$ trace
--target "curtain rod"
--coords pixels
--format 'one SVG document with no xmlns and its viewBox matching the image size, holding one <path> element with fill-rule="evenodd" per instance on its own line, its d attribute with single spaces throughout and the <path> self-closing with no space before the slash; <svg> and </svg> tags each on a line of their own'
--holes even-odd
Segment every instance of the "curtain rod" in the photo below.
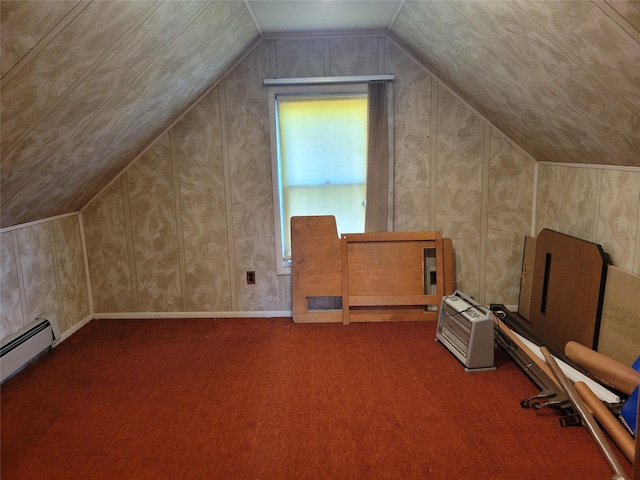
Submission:
<svg viewBox="0 0 640 480">
<path fill-rule="evenodd" d="M 318 77 L 283 78 L 270 78 L 264 79 L 264 85 L 270 86 L 279 85 L 303 85 L 326 84 L 364 83 L 371 81 L 395 81 L 395 75 L 391 74 L 387 75 L 348 76 Z"/>
</svg>

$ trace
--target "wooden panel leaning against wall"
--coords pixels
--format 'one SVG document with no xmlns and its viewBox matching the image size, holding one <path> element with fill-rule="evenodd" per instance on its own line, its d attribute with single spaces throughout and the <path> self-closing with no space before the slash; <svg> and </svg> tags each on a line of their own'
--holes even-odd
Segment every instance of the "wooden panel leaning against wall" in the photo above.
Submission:
<svg viewBox="0 0 640 480">
<path fill-rule="evenodd" d="M 536 274 L 536 265 L 544 271 L 553 264 L 557 267 L 566 260 L 564 255 L 555 259 L 551 255 L 548 266 L 543 252 L 536 264 L 536 255 L 541 253 L 537 247 L 538 237 L 527 237 L 522 272 L 522 285 L 518 308 L 519 316 L 530 321 L 533 328 L 547 340 L 552 341 L 558 334 L 560 330 L 568 328 L 575 332 L 584 331 L 582 326 L 587 320 L 591 311 L 590 321 L 595 320 L 599 301 L 598 288 L 588 296 L 588 302 L 580 301 L 580 293 L 585 291 L 586 276 L 582 275 L 583 265 L 569 269 L 568 274 L 573 275 L 579 271 L 580 282 L 572 278 L 567 282 L 554 283 L 562 292 L 555 290 L 550 276 L 548 296 L 555 298 L 556 308 L 567 309 L 569 313 L 547 312 L 544 316 L 540 316 L 542 279 L 546 276 L 545 272 Z M 637 360 L 640 350 L 640 298 L 637 294 L 640 289 L 640 276 L 607 263 L 601 307 L 601 315 L 597 315 L 596 334 L 597 351 L 629 367 Z M 552 327 L 555 335 L 549 336 L 544 329 L 540 330 L 540 320 L 553 315 L 558 318 L 564 317 L 557 322 L 550 318 L 546 319 L 546 328 Z M 592 337 L 581 338 L 577 334 L 570 339 L 592 347 Z M 565 346 L 563 342 L 554 342 L 555 347 L 562 351 Z M 595 245 L 569 236 L 572 242 Z M 584 258 L 579 254 L 573 261 L 579 262 Z M 600 267 L 596 267 L 594 274 L 598 277 Z M 537 283 L 533 280 L 537 275 Z M 569 294 L 570 289 L 575 293 Z"/>
<path fill-rule="evenodd" d="M 637 357 L 640 340 L 640 308 L 637 304 L 637 294 L 631 294 L 640 284 L 640 199 L 640 168 L 634 168 L 570 165 L 540 164 L 538 170 L 536 216 L 534 222 L 538 230 L 545 226 L 561 232 L 599 244 L 610 257 L 613 265 L 608 269 L 600 331 L 599 351 L 629 366 Z"/>
</svg>

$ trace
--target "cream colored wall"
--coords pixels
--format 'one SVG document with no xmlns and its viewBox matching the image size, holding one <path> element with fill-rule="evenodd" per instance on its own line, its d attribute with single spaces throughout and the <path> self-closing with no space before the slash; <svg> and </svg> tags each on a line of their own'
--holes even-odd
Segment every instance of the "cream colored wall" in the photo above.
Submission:
<svg viewBox="0 0 640 480">
<path fill-rule="evenodd" d="M 517 304 L 524 237 L 529 233 L 532 208 L 534 160 L 519 148 L 393 44 L 387 43 L 387 67 L 396 74 L 395 91 L 395 230 L 442 230 L 445 236 L 452 238 L 455 252 L 457 287 L 483 303 Z"/>
<path fill-rule="evenodd" d="M 393 126 L 395 230 L 439 230 L 454 240 L 458 288 L 484 302 L 517 303 L 523 238 L 546 226 L 602 244 L 618 267 L 640 274 L 640 170 L 540 164 L 536 167 L 532 159 L 386 37 L 349 37 L 264 41 L 180 120 L 78 214 L 0 230 L 0 337 L 5 337 L 47 310 L 59 314 L 64 332 L 71 332 L 95 313 L 208 312 L 285 312 L 290 310 L 290 277 L 276 275 L 270 156 L 264 77 L 344 75 L 395 73 Z M 83 231 L 91 280 L 91 299 L 85 271 Z M 245 285 L 246 270 L 256 271 L 257 285 Z"/>
<path fill-rule="evenodd" d="M 3 230 L 0 234 L 0 337 L 3 338 L 33 321 L 39 315 L 50 312 L 55 313 L 59 318 L 61 332 L 67 332 L 90 319 L 91 307 L 87 279 L 81 227 L 81 219 L 79 214 L 73 214 L 15 228 Z"/>
<path fill-rule="evenodd" d="M 114 183 L 83 210 L 95 309 L 99 313 L 128 312 L 207 312 L 264 311 L 277 312 L 290 310 L 290 278 L 276 276 L 269 141 L 266 98 L 261 79 L 269 75 L 269 45 L 264 43 L 217 86 L 178 123 L 166 133 Z M 256 285 L 246 285 L 245 271 L 256 271 Z"/>
<path fill-rule="evenodd" d="M 155 312 L 287 312 L 291 308 L 290 277 L 276 275 L 271 168 L 266 91 L 261 81 L 267 77 L 330 76 L 395 73 L 394 149 L 395 153 L 395 230 L 440 229 L 454 240 L 459 288 L 483 301 L 517 303 L 523 236 L 529 233 L 532 209 L 534 161 L 447 89 L 403 51 L 383 36 L 347 37 L 273 40 L 263 42 L 201 101 L 83 211 L 95 309 L 96 313 Z M 245 271 L 256 271 L 256 285 L 246 285 Z"/>
<path fill-rule="evenodd" d="M 603 250 L 609 254 L 614 265 L 632 273 L 640 274 L 640 168 L 598 167 L 583 165 L 542 164 L 538 165 L 537 178 L 535 221 L 535 233 L 546 227 L 602 245 Z"/>
<path fill-rule="evenodd" d="M 485 302 L 517 303 L 523 238 L 545 226 L 601 243 L 619 267 L 640 273 L 640 174 L 638 170 L 539 164 L 537 171 L 533 160 L 387 38 L 373 36 L 265 41 L 84 209 L 81 215 L 71 215 L 0 231 L 1 291 L 0 314 L 2 338 L 45 311 L 55 311 L 63 321 L 62 331 L 70 332 L 94 313 L 209 312 L 287 312 L 290 308 L 290 277 L 276 275 L 270 156 L 264 77 L 396 73 L 393 91 L 395 105 L 393 147 L 395 158 L 394 185 L 395 230 L 439 229 L 453 239 L 456 255 L 458 288 Z M 84 231 L 91 284 L 91 300 L 86 278 L 82 241 Z M 246 285 L 244 272 L 256 270 L 257 285 Z"/>
</svg>

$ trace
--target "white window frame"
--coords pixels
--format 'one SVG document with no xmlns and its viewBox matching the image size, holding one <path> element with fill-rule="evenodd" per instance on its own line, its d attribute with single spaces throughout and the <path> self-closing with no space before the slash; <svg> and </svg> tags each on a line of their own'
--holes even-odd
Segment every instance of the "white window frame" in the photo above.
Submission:
<svg viewBox="0 0 640 480">
<path fill-rule="evenodd" d="M 355 83 L 323 84 L 303 85 L 289 85 L 271 86 L 267 87 L 270 132 L 273 197 L 274 219 L 277 275 L 289 275 L 291 271 L 291 262 L 284 259 L 282 254 L 283 248 L 281 206 L 281 184 L 280 180 L 281 174 L 278 158 L 277 139 L 276 106 L 276 95 L 315 94 L 338 93 L 342 94 L 357 93 L 366 93 L 368 89 L 366 81 Z"/>
</svg>

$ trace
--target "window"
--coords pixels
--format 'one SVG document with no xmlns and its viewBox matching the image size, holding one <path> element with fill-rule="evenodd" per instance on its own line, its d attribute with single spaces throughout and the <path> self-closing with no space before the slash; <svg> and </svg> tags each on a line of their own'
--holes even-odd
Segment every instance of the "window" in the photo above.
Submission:
<svg viewBox="0 0 640 480">
<path fill-rule="evenodd" d="M 275 219 L 278 262 L 278 274 L 288 273 L 291 253 L 290 234 L 290 217 L 301 215 L 335 215 L 339 233 L 364 232 L 367 173 L 367 84 L 362 84 L 340 85 L 273 87 L 269 89 L 270 108 Z"/>
</svg>

